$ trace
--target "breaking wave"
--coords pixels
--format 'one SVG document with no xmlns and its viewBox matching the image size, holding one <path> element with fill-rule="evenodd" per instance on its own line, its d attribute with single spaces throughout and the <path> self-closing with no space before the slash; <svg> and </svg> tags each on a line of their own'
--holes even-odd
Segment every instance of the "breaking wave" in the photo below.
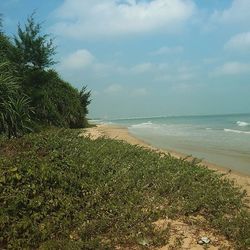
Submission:
<svg viewBox="0 0 250 250">
<path fill-rule="evenodd" d="M 236 122 L 238 126 L 243 127 L 249 126 L 250 124 L 250 123 L 249 123 L 242 121 L 238 121 Z"/>
<path fill-rule="evenodd" d="M 139 124 L 131 125 L 132 128 L 149 128 L 154 127 L 154 124 L 150 121 L 142 123 Z"/>
<path fill-rule="evenodd" d="M 250 134 L 250 131 L 245 131 L 230 129 L 224 129 L 225 132 L 229 132 L 241 134 L 241 133 L 246 134 Z"/>
</svg>

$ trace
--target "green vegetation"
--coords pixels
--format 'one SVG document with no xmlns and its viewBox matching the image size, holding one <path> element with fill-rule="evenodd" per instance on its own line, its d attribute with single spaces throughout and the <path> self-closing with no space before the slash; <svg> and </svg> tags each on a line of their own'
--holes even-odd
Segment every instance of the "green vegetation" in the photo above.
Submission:
<svg viewBox="0 0 250 250">
<path fill-rule="evenodd" d="M 90 103 L 90 91 L 87 91 L 86 85 L 80 92 L 68 83 L 62 80 L 57 72 L 49 67 L 55 64 L 53 57 L 55 54 L 55 47 L 51 38 L 46 34 L 42 34 L 42 25 L 34 21 L 34 13 L 27 20 L 24 29 L 19 24 L 17 34 L 13 39 L 6 36 L 2 30 L 2 21 L 0 17 L 0 133 L 6 134 L 9 138 L 14 137 L 19 137 L 28 132 L 35 130 L 39 130 L 44 127 L 51 126 L 74 128 L 86 127 L 88 124 L 86 118 L 88 111 L 87 107 Z"/>
<path fill-rule="evenodd" d="M 32 106 L 36 108 L 36 113 L 34 119 L 42 123 L 53 126 L 75 128 L 84 127 L 87 125 L 86 116 L 87 112 L 88 114 L 87 106 L 90 102 L 90 93 L 85 87 L 84 92 L 78 90 L 74 88 L 68 83 L 64 81 L 59 77 L 58 73 L 53 70 L 44 71 L 37 70 L 29 72 L 29 73 L 24 80 L 24 84 L 26 89 L 26 93 L 31 97 L 31 102 Z M 82 101 L 84 96 L 87 100 L 86 106 Z M 33 83 L 35 87 L 30 86 L 30 83 Z"/>
<path fill-rule="evenodd" d="M 80 128 L 88 125 L 86 118 L 91 92 L 84 86 L 81 91 L 74 88 L 68 82 L 64 81 L 54 69 L 50 68 L 54 63 L 55 47 L 48 34 L 42 34 L 41 24 L 36 23 L 32 14 L 23 29 L 19 24 L 17 34 L 12 40 L 2 31 L 2 20 L 0 14 L 0 135 L 0 158 L 0 249 L 112 249 L 117 248 L 140 249 L 160 247 L 169 241 L 170 227 L 164 229 L 156 228 L 154 222 L 166 218 L 190 218 L 190 216 L 204 217 L 203 224 L 196 226 L 213 228 L 219 234 L 226 236 L 237 249 L 248 249 L 250 245 L 250 214 L 244 203 L 245 194 L 230 181 L 204 167 L 198 166 L 195 161 L 191 162 L 147 150 L 118 141 L 101 138 L 94 141 L 78 136 L 82 131 L 65 128 Z M 51 129 L 36 133 L 27 133 L 33 130 L 54 126 L 63 128 Z"/>
<path fill-rule="evenodd" d="M 233 242 L 236 249 L 246 249 L 250 247 L 250 214 L 244 207 L 244 194 L 230 181 L 208 169 L 197 165 L 195 161 L 189 162 L 147 150 L 118 141 L 103 138 L 92 141 L 87 138 L 78 137 L 80 130 L 56 129 L 26 135 L 22 138 L 0 141 L 0 248 L 18 249 L 112 249 L 119 247 L 131 249 L 135 247 L 144 249 L 160 246 L 167 242 L 169 232 L 168 228 L 163 231 L 156 230 L 153 223 L 159 219 L 167 216 L 171 218 L 187 217 L 199 215 L 204 217 L 208 226 L 213 228 Z"/>
<path fill-rule="evenodd" d="M 34 17 L 34 12 L 28 19 L 24 29 L 23 30 L 19 24 L 18 27 L 18 35 L 14 37 L 14 49 L 12 54 L 13 56 L 13 61 L 20 70 L 25 71 L 29 69 L 39 69 L 41 70 L 49 67 L 55 64 L 55 63 L 52 57 L 55 53 L 55 48 L 53 44 L 53 40 L 49 38 L 48 34 L 42 35 L 41 32 L 41 24 L 35 22 Z"/>
<path fill-rule="evenodd" d="M 9 67 L 12 66 L 8 63 L 0 63 L 0 132 L 3 132 L 8 135 L 8 138 L 22 136 L 26 132 L 31 130 L 29 126 L 31 122 L 31 118 L 30 116 L 32 112 L 32 108 L 30 106 L 30 99 L 26 96 L 20 91 L 20 87 L 17 82 L 17 78 L 13 76 L 10 72 Z"/>
</svg>

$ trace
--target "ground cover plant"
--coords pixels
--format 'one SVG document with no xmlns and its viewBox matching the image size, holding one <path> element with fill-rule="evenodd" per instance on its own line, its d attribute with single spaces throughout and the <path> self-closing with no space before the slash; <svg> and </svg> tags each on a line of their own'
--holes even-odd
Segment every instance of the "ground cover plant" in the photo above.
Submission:
<svg viewBox="0 0 250 250">
<path fill-rule="evenodd" d="M 191 162 L 176 159 L 168 155 L 164 155 L 119 141 L 101 138 L 94 141 L 77 136 L 83 131 L 66 129 L 53 129 L 34 134 L 28 134 L 21 138 L 8 140 L 0 139 L 0 248 L 9 249 L 113 249 L 117 247 L 126 248 L 154 248 L 165 244 L 168 240 L 168 227 L 164 231 L 156 230 L 153 222 L 165 217 L 176 218 L 200 215 L 205 217 L 209 226 L 213 228 L 233 242 L 236 249 L 246 249 L 250 247 L 250 214 L 244 206 L 244 193 L 234 186 L 232 182 L 204 167 L 198 166 L 195 161 Z"/>
</svg>

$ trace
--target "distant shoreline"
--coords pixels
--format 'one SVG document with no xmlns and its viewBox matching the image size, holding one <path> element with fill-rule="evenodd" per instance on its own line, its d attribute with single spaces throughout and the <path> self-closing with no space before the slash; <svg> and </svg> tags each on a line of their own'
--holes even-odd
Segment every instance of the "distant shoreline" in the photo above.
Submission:
<svg viewBox="0 0 250 250">
<path fill-rule="evenodd" d="M 238 113 L 231 113 L 213 114 L 193 114 L 167 115 L 148 116 L 123 117 L 117 118 L 112 118 L 108 119 L 104 118 L 89 118 L 90 123 L 92 120 L 94 124 L 95 121 L 106 121 L 110 120 L 113 121 L 126 120 L 143 119 L 161 118 L 172 118 L 189 117 L 211 117 L 218 116 L 218 117 L 222 116 L 226 116 L 230 115 L 234 116 L 243 115 L 250 115 L 250 113 L 246 112 L 241 113 L 242 112 Z"/>
<path fill-rule="evenodd" d="M 125 141 L 133 145 L 138 145 L 144 147 L 148 149 L 154 150 L 159 152 L 168 153 L 172 156 L 178 158 L 184 158 L 188 156 L 177 151 L 158 148 L 138 138 L 130 133 L 126 126 L 113 125 L 101 124 L 95 127 L 84 129 L 87 132 L 83 133 L 91 137 L 89 138 L 95 139 L 99 137 L 107 137 L 112 139 L 121 140 Z M 248 198 L 250 198 L 250 176 L 246 174 L 241 173 L 231 169 L 231 168 L 222 167 L 218 165 L 206 161 L 202 161 L 201 164 L 206 166 L 210 169 L 214 170 L 226 175 L 226 177 L 236 182 L 240 186 L 247 191 Z"/>
</svg>

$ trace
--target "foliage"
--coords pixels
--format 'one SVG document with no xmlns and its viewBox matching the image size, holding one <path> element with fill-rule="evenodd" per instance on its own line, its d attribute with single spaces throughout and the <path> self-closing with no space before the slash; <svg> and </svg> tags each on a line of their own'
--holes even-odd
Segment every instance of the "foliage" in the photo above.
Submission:
<svg viewBox="0 0 250 250">
<path fill-rule="evenodd" d="M 19 69 L 23 70 L 28 69 L 39 69 L 41 70 L 47 68 L 55 63 L 52 57 L 55 53 L 55 48 L 53 44 L 53 40 L 49 38 L 48 34 L 42 35 L 41 32 L 41 28 L 42 28 L 40 23 L 36 23 L 34 19 L 34 13 L 27 19 L 27 23 L 24 29 L 21 28 L 20 23 L 18 26 L 18 35 L 14 37 L 15 50 L 13 52 L 13 62 L 17 64 Z"/>
<path fill-rule="evenodd" d="M 23 82 L 23 87 L 28 95 L 31 96 L 32 104 L 36 109 L 36 113 L 34 119 L 42 123 L 62 127 L 69 127 L 74 128 L 87 126 L 86 125 L 85 117 L 87 108 L 86 105 L 88 105 L 90 101 L 89 100 L 90 92 L 82 92 L 85 103 L 81 103 L 80 94 L 77 89 L 73 88 L 70 84 L 64 81 L 59 77 L 58 73 L 53 70 L 44 71 L 38 70 L 33 70 L 28 73 L 25 78 Z"/>
<path fill-rule="evenodd" d="M 17 81 L 17 79 L 11 74 L 10 65 L 8 62 L 1 62 L 0 65 L 0 102 L 2 102 L 9 96 L 10 96 L 14 95 L 17 91 L 19 87 Z"/>
<path fill-rule="evenodd" d="M 168 155 L 163 155 L 121 142 L 102 138 L 92 141 L 87 138 L 78 137 L 80 130 L 68 130 L 63 129 L 44 131 L 38 134 L 29 134 L 21 138 L 5 142 L 0 140 L 0 247 L 10 249 L 113 249 L 117 247 L 131 249 L 157 248 L 167 242 L 168 228 L 163 232 L 156 229 L 153 223 L 159 219 L 168 217 L 173 218 L 182 216 L 199 215 L 204 216 L 207 220 L 208 224 L 217 230 L 219 234 L 223 234 L 233 241 L 236 249 L 247 249 L 250 245 L 250 214 L 244 207 L 242 199 L 244 195 L 233 183 L 210 170 L 195 163 L 173 158 Z M 147 242 L 147 247 L 141 246 L 142 242 Z"/>
<path fill-rule="evenodd" d="M 3 23 L 2 25 L 3 21 L 2 18 L 2 14 L 0 12 L 0 34 L 2 34 L 2 33 Z"/>
<path fill-rule="evenodd" d="M 3 32 L 1 28 L 2 24 L 1 23 L 1 19 L 0 20 L 0 62 L 4 62 L 9 60 L 11 52 L 12 50 L 13 52 L 13 48 L 14 48 L 10 40 Z M 0 17 L 1 18 L 1 16 Z"/>
<path fill-rule="evenodd" d="M 6 133 L 10 139 L 12 136 L 17 137 L 23 135 L 27 131 L 32 131 L 28 126 L 30 123 L 30 117 L 31 109 L 29 103 L 30 102 L 29 98 L 25 96 L 19 92 L 19 87 L 16 78 L 11 75 L 9 68 L 9 64 L 6 62 L 0 64 L 0 132 Z"/>
<path fill-rule="evenodd" d="M 22 136 L 26 132 L 31 130 L 29 126 L 31 122 L 30 117 L 32 110 L 29 104 L 31 99 L 24 95 L 20 86 L 20 78 L 15 77 L 15 69 L 13 65 L 8 60 L 13 46 L 8 38 L 2 32 L 0 35 L 0 133 L 5 133 L 9 138 L 14 137 Z"/>
<path fill-rule="evenodd" d="M 0 32 L 0 63 L 4 61 L 4 65 L 0 67 L 1 81 L 0 89 L 2 97 L 0 105 L 1 111 L 0 133 L 4 132 L 10 136 L 18 136 L 30 130 L 31 121 L 32 119 L 32 127 L 36 128 L 49 125 L 74 128 L 87 126 L 86 116 L 88 112 L 87 106 L 90 104 L 90 93 L 84 86 L 81 92 L 74 88 L 68 83 L 62 80 L 59 76 L 57 72 L 47 68 L 55 63 L 53 57 L 55 50 L 52 39 L 50 39 L 48 34 L 42 35 L 42 28 L 40 23 L 35 23 L 34 14 L 28 18 L 23 30 L 19 24 L 17 36 L 14 36 L 14 43 L 5 34 Z M 35 112 L 30 112 L 33 110 L 29 107 L 34 107 Z M 16 88 L 12 94 L 14 86 Z"/>
<path fill-rule="evenodd" d="M 30 106 L 30 101 L 28 97 L 24 96 L 19 96 L 21 97 L 15 96 L 17 97 L 10 97 L 5 100 L 1 103 L 0 104 L 2 128 L 3 132 L 5 132 L 8 136 L 8 138 L 15 137 L 19 137 L 28 132 L 32 131 L 32 128 L 28 127 L 31 123 L 31 119 L 30 115 L 32 111 L 32 109 Z"/>
<path fill-rule="evenodd" d="M 11 49 L 12 48 L 13 48 L 11 44 L 9 38 L 4 35 L 0 33 L 0 61 L 2 62 L 8 60 Z"/>
<path fill-rule="evenodd" d="M 87 108 L 88 106 L 91 102 L 90 95 L 91 97 L 91 91 L 87 91 L 87 86 L 84 86 L 79 93 L 80 99 L 81 104 L 84 109 L 84 114 L 88 114 L 88 110 Z"/>
</svg>

